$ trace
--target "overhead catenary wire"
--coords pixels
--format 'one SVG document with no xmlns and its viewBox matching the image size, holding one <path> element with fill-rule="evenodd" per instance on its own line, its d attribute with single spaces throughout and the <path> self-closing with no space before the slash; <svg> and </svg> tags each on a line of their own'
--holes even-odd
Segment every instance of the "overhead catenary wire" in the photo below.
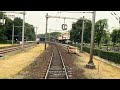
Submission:
<svg viewBox="0 0 120 90">
<path fill-rule="evenodd" d="M 115 18 L 117 19 L 115 20 L 119 20 L 120 17 L 114 12 L 113 11 L 111 12 L 109 11 L 111 15 Z"/>
</svg>

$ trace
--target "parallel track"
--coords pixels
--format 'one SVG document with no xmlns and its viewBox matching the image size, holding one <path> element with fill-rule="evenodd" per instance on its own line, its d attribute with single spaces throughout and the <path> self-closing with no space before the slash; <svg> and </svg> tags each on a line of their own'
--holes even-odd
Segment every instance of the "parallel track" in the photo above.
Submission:
<svg viewBox="0 0 120 90">
<path fill-rule="evenodd" d="M 7 53 L 12 52 L 23 48 L 22 47 L 21 45 L 14 45 L 16 46 L 9 47 L 2 49 L 0 49 L 0 56 L 2 56 Z M 29 47 L 33 45 L 34 45 L 34 43 L 32 44 L 25 44 L 24 47 L 25 48 Z"/>
</svg>

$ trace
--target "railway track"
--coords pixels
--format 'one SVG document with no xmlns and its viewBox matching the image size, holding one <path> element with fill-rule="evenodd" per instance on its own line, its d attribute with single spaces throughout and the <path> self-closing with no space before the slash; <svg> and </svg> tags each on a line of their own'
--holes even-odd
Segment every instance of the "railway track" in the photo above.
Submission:
<svg viewBox="0 0 120 90">
<path fill-rule="evenodd" d="M 16 45 L 14 46 L 9 47 L 2 49 L 0 49 L 0 57 L 1 57 L 5 54 L 11 52 L 21 49 L 22 49 L 21 45 Z M 34 43 L 30 44 L 25 44 L 24 47 L 25 48 L 35 45 Z"/>
<path fill-rule="evenodd" d="M 59 49 L 54 45 L 53 44 L 53 49 L 52 54 L 50 58 L 49 64 L 47 70 L 46 74 L 45 75 L 45 79 L 68 79 L 69 78 L 68 75 L 67 70 L 64 63 L 63 58 Z"/>
<path fill-rule="evenodd" d="M 76 60 L 76 55 L 73 54 L 72 56 L 68 55 L 70 54 L 62 48 L 61 45 L 54 43 L 50 43 L 48 48 L 38 57 L 37 56 L 36 60 L 19 73 L 18 75 L 13 78 L 16 79 L 14 78 L 29 79 L 82 79 L 84 78 L 83 71 L 78 69 L 78 67 L 73 63 L 74 61 L 75 58 Z"/>
<path fill-rule="evenodd" d="M 8 46 L 0 47 L 0 49 L 4 49 L 13 47 L 22 46 L 19 44 L 17 45 Z"/>
</svg>

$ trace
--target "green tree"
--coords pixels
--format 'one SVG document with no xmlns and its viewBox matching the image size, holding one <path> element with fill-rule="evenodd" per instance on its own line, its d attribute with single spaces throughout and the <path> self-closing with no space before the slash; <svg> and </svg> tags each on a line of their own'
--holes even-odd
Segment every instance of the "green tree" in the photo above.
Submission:
<svg viewBox="0 0 120 90">
<path fill-rule="evenodd" d="M 0 26 L 0 43 L 7 43 L 7 40 L 10 39 L 10 34 L 8 34 L 10 29 L 10 28 L 11 27 L 7 26 L 6 25 L 10 25 L 10 23 L 12 23 L 10 19 L 6 17 L 5 18 L 4 16 L 4 19 L 6 18 L 6 20 L 5 25 L 2 25 L 1 23 Z M 0 13 L 0 19 L 3 19 L 3 16 L 4 15 L 5 16 L 5 14 L 4 14 L 1 12 Z"/>
<path fill-rule="evenodd" d="M 118 29 L 114 29 L 111 34 L 113 45 L 114 47 L 115 43 L 117 43 L 118 37 Z"/>
<path fill-rule="evenodd" d="M 15 28 L 14 28 L 14 39 L 18 39 L 20 41 L 22 40 L 22 27 L 20 27 L 20 26 L 22 26 L 22 22 L 23 22 L 22 19 L 17 17 L 14 19 L 13 23 L 14 23 Z M 17 27 L 16 27 L 17 26 Z M 19 27 L 18 27 L 19 26 Z"/>
<path fill-rule="evenodd" d="M 4 17 L 6 21 L 5 24 L 6 25 L 1 25 L 0 23 L 0 43 L 9 43 L 7 42 L 11 43 L 12 37 L 13 23 L 14 25 L 15 26 L 21 26 L 19 27 L 15 27 L 14 29 L 14 40 L 17 39 L 21 41 L 22 39 L 22 26 L 21 28 L 23 21 L 21 18 L 16 17 L 13 22 L 10 18 L 6 17 Z M 34 26 L 28 23 L 25 23 L 25 39 L 30 40 L 35 40 L 35 35 Z M 2 19 L 3 15 L 5 16 L 1 11 L 0 13 L 0 19 Z"/>
<path fill-rule="evenodd" d="M 4 28 L 5 26 L 4 30 L 4 34 L 7 36 L 8 40 L 12 40 L 12 33 L 13 25 L 13 21 L 10 19 L 6 17 L 6 22 Z"/>
<path fill-rule="evenodd" d="M 62 33 L 58 32 L 51 32 L 50 34 L 51 38 L 56 38 Z"/>
<path fill-rule="evenodd" d="M 35 40 L 36 36 L 35 33 L 34 26 L 27 23 L 25 23 L 25 39 L 30 41 Z"/>
<path fill-rule="evenodd" d="M 35 40 L 35 35 L 34 26 L 28 23 L 25 23 L 25 29 L 24 34 L 25 32 L 24 36 L 25 35 L 24 37 L 26 37 L 23 39 L 27 40 L 31 40 L 29 41 L 34 40 Z M 15 39 L 17 39 L 21 41 L 22 39 L 22 27 L 15 27 Z M 17 18 L 14 19 L 14 25 L 17 26 L 22 26 L 23 20 L 22 19 L 17 17 Z"/>
<path fill-rule="evenodd" d="M 51 32 L 50 35 L 50 39 L 54 39 L 52 38 L 57 39 L 57 37 L 62 33 L 58 32 Z M 40 38 L 45 38 L 45 34 L 38 34 L 37 37 Z M 49 35 L 49 34 L 48 32 L 46 36 L 46 37 L 48 41 Z"/>
<path fill-rule="evenodd" d="M 118 43 L 119 43 L 120 46 L 120 29 L 113 29 L 112 33 L 111 34 L 113 45 L 113 47 L 114 49 L 114 45 Z"/>
<path fill-rule="evenodd" d="M 107 52 L 108 50 L 108 45 L 111 40 L 110 33 L 109 31 L 104 31 L 104 33 L 101 39 L 101 43 L 106 44 L 107 48 Z"/>
<path fill-rule="evenodd" d="M 118 36 L 117 41 L 120 45 L 120 28 L 118 31 L 118 35 L 116 36 Z"/>
<path fill-rule="evenodd" d="M 102 37 L 104 33 L 107 29 L 108 28 L 108 24 L 107 21 L 109 20 L 105 19 L 102 19 L 98 20 L 95 24 L 95 40 L 98 44 L 98 48 L 100 43 Z"/>
<path fill-rule="evenodd" d="M 83 20 L 82 18 L 80 19 L 75 23 L 72 24 L 72 29 L 70 31 L 70 40 L 75 42 L 79 42 L 80 44 L 81 40 L 82 28 L 82 24 Z M 86 43 L 90 43 L 91 31 L 91 26 L 92 24 L 90 20 L 86 19 L 85 19 L 84 23 L 85 27 L 84 30 L 84 34 L 83 39 L 85 40 L 82 40 Z"/>
<path fill-rule="evenodd" d="M 45 38 L 45 34 L 39 34 L 38 33 L 37 38 Z"/>
</svg>

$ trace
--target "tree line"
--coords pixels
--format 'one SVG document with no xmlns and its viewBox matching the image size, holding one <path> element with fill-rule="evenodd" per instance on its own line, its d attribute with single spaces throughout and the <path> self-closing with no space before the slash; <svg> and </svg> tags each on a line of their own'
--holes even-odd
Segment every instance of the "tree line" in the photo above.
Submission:
<svg viewBox="0 0 120 90">
<path fill-rule="evenodd" d="M 58 36 L 62 34 L 59 32 L 50 32 L 52 33 L 47 33 L 46 35 L 46 39 L 49 40 L 49 35 L 50 37 L 50 39 L 57 39 Z M 45 38 L 45 34 L 39 34 L 38 33 L 37 38 Z"/>
<path fill-rule="evenodd" d="M 23 19 L 19 18 L 20 17 L 15 17 L 14 20 L 12 20 L 8 17 L 4 15 L 5 17 L 4 16 L 5 22 L 5 24 L 4 25 L 0 24 L 0 43 L 11 43 L 12 41 L 12 37 L 13 23 L 15 27 L 14 27 L 14 43 L 16 40 L 21 41 L 22 39 L 22 27 L 16 27 L 17 26 L 22 26 Z M 25 22 L 25 27 L 24 38 L 25 40 L 30 41 L 35 40 L 35 33 L 34 26 L 30 24 Z M 1 13 L 0 11 L 0 19 L 2 19 L 3 15 L 2 11 Z"/>
<path fill-rule="evenodd" d="M 99 47 L 101 43 L 104 44 L 106 44 L 107 45 L 112 43 L 113 45 L 113 46 L 117 44 L 120 44 L 120 29 L 113 29 L 111 33 L 110 32 L 108 29 L 108 20 L 106 19 L 102 19 L 98 20 L 95 24 L 95 38 L 94 36 L 95 40 L 94 38 L 95 41 L 94 41 L 97 45 Z M 72 27 L 70 31 L 70 39 L 71 41 L 81 43 L 82 26 L 83 19 L 82 17 L 81 19 L 80 19 L 76 22 L 72 24 Z M 91 27 L 92 23 L 91 20 L 85 19 L 84 22 L 85 27 L 84 31 L 84 35 L 83 39 L 84 43 L 90 43 L 91 35 Z"/>
</svg>

